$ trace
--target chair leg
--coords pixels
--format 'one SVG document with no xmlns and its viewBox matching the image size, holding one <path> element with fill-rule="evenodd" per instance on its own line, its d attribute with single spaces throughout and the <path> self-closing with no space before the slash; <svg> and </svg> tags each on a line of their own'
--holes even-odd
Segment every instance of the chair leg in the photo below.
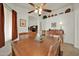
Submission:
<svg viewBox="0 0 79 59">
<path fill-rule="evenodd" d="M 15 56 L 14 50 L 12 48 L 12 56 Z"/>
</svg>

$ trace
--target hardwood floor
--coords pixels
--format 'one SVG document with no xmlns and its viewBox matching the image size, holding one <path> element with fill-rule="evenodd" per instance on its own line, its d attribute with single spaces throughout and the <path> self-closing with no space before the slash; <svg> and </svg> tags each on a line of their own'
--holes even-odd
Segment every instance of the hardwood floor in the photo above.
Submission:
<svg viewBox="0 0 79 59">
<path fill-rule="evenodd" d="M 63 52 L 63 56 L 79 56 L 79 49 L 74 47 L 72 44 L 64 43 Z"/>
</svg>

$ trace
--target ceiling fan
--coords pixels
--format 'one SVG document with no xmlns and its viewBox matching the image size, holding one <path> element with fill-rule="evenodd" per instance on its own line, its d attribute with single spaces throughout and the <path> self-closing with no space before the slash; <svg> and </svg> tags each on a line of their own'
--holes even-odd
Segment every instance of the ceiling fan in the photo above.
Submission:
<svg viewBox="0 0 79 59">
<path fill-rule="evenodd" d="M 39 17 L 42 13 L 42 11 L 49 12 L 49 13 L 53 11 L 52 10 L 46 9 L 43 7 L 47 4 L 45 3 L 40 3 L 32 4 L 34 3 L 28 3 L 35 8 L 34 9 L 34 10 L 28 12 L 29 14 L 33 12 L 40 14 L 39 15 Z"/>
</svg>

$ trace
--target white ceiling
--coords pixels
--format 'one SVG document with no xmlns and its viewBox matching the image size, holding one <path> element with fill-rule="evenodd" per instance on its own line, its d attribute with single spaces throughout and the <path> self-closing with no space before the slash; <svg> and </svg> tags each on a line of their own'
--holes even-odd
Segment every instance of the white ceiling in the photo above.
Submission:
<svg viewBox="0 0 79 59">
<path fill-rule="evenodd" d="M 11 7 L 12 9 L 13 7 L 13 6 L 22 8 L 28 11 L 26 12 L 30 12 L 29 11 L 33 10 L 33 8 L 30 4 L 26 3 L 7 3 L 7 5 Z M 45 6 L 46 9 L 54 10 L 62 8 L 70 4 L 71 3 L 47 3 Z M 44 12 L 43 14 L 49 14 L 45 12 Z M 32 12 L 31 15 L 33 14 Z"/>
<path fill-rule="evenodd" d="M 45 8 L 53 10 L 58 9 L 64 7 L 70 3 L 47 3 L 45 6 Z M 19 7 L 25 8 L 30 11 L 31 10 L 34 8 L 30 5 L 26 3 L 7 3 L 11 8 L 12 6 L 13 5 Z"/>
</svg>

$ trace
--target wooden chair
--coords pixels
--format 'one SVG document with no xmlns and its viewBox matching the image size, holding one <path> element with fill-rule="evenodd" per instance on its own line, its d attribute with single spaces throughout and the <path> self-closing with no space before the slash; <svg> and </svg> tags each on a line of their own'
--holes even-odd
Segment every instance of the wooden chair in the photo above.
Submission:
<svg viewBox="0 0 79 59">
<path fill-rule="evenodd" d="M 19 38 L 20 40 L 30 38 L 35 38 L 36 34 L 36 32 L 35 32 L 29 31 L 31 32 L 21 33 L 19 34 Z"/>
<path fill-rule="evenodd" d="M 50 45 L 48 53 L 48 56 L 58 56 L 60 54 L 60 50 L 59 43 L 56 43 L 54 46 Z"/>
<path fill-rule="evenodd" d="M 26 39 L 29 37 L 29 33 L 27 32 L 23 33 L 19 33 L 19 40 Z"/>
<path fill-rule="evenodd" d="M 51 35 L 53 37 L 59 37 L 61 49 L 62 52 L 63 50 L 63 39 L 64 31 L 62 30 L 52 30 L 48 31 L 48 33 L 49 37 Z"/>
</svg>

